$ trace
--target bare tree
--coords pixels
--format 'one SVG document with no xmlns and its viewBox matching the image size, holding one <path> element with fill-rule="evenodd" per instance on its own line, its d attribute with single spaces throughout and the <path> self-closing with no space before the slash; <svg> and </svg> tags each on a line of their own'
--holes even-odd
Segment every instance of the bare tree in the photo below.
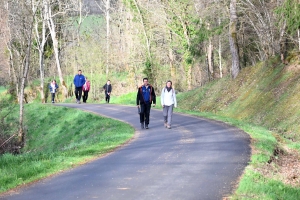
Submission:
<svg viewBox="0 0 300 200">
<path fill-rule="evenodd" d="M 20 109 L 19 110 L 19 129 L 17 139 L 18 137 L 18 145 L 22 148 L 25 144 L 25 133 L 23 125 L 24 109 L 24 102 L 25 98 L 24 91 L 28 73 L 31 63 L 32 37 L 33 31 L 33 27 L 35 19 L 37 8 L 39 1 L 7 1 L 7 8 L 9 15 L 8 26 L 10 30 L 10 42 L 8 46 L 10 49 L 11 59 L 14 59 L 13 55 L 17 55 L 18 61 L 18 72 L 14 69 L 15 75 L 15 79 L 17 84 L 18 92 L 18 97 Z M 11 60 L 12 64 L 15 60 Z M 13 69 L 15 67 L 12 65 Z"/>
<path fill-rule="evenodd" d="M 59 56 L 59 50 L 57 34 L 56 25 L 54 21 L 54 18 L 60 14 L 61 14 L 61 11 L 57 11 L 57 13 L 53 13 L 51 12 L 55 9 L 51 8 L 58 5 L 53 3 L 52 4 L 51 0 L 45 0 L 44 5 L 45 18 L 46 18 L 48 26 L 52 40 L 56 63 L 58 73 L 63 90 L 63 95 L 64 93 L 65 98 L 68 96 L 68 92 L 66 84 L 64 80 L 61 68 L 61 64 Z"/>
<path fill-rule="evenodd" d="M 106 25 L 106 76 L 108 76 L 109 70 L 109 64 L 110 46 L 110 40 L 111 36 L 110 29 L 110 20 L 111 4 L 111 0 L 102 0 L 102 4 L 102 5 L 99 3 L 95 0 L 95 2 L 101 11 L 105 13 Z M 104 6 L 101 6 L 103 5 L 104 3 Z"/>
<path fill-rule="evenodd" d="M 36 17 L 35 20 L 34 26 L 35 34 L 35 40 L 37 44 L 37 48 L 39 52 L 39 56 L 40 76 L 40 91 L 41 99 L 42 103 L 45 103 L 44 86 L 45 71 L 44 70 L 44 62 L 45 46 L 48 35 L 46 35 L 46 22 L 47 24 L 45 12 L 44 8 L 46 8 L 46 0 L 43 0 L 41 6 L 38 8 L 36 9 L 40 9 L 40 17 Z M 41 23 L 41 31 L 39 31 L 40 25 Z"/>
</svg>

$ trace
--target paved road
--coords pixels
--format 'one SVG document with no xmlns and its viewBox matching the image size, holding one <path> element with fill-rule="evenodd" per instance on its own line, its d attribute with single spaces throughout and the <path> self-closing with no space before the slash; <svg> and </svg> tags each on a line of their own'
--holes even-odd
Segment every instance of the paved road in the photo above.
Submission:
<svg viewBox="0 0 300 200">
<path fill-rule="evenodd" d="M 231 193 L 235 184 L 242 173 L 250 158 L 250 139 L 245 133 L 225 124 L 191 116 L 174 113 L 172 129 L 163 128 L 162 111 L 152 109 L 149 129 L 141 130 L 136 107 L 122 106 L 107 104 L 59 104 L 65 106 L 82 109 L 124 121 L 135 127 L 137 131 L 135 139 L 128 144 L 118 149 L 113 153 L 82 166 L 78 167 L 59 175 L 41 181 L 2 199 L 9 200 L 69 200 L 80 199 L 84 200 L 91 199 L 116 200 L 159 200 L 187 200 L 191 199 L 210 200 L 217 200 Z"/>
</svg>

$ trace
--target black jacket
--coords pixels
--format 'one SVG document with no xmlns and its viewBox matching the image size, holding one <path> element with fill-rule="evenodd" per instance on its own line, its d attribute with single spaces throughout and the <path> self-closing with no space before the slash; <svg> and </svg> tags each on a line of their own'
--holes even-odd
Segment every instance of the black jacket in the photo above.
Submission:
<svg viewBox="0 0 300 200">
<path fill-rule="evenodd" d="M 110 85 L 105 84 L 103 87 L 103 88 L 105 91 L 105 93 L 111 93 L 112 89 L 111 83 Z"/>
<path fill-rule="evenodd" d="M 144 86 L 139 87 L 138 89 L 136 101 L 137 106 L 138 105 L 142 104 L 146 104 L 145 103 L 143 95 L 142 88 Z M 150 103 L 151 105 L 153 101 L 153 104 L 156 104 L 156 97 L 154 89 L 151 85 L 149 85 L 150 89 Z"/>
</svg>

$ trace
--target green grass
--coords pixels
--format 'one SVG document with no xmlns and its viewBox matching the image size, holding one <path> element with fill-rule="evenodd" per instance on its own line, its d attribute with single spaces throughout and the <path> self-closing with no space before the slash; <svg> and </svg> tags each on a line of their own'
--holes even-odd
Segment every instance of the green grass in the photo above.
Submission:
<svg viewBox="0 0 300 200">
<path fill-rule="evenodd" d="M 0 86 L 0 94 L 4 92 L 5 91 L 6 91 L 5 87 L 4 86 Z"/>
<path fill-rule="evenodd" d="M 299 199 L 300 195 L 300 193 L 299 188 L 294 188 L 290 186 L 286 185 L 279 181 L 272 179 L 268 179 L 259 173 L 254 171 L 255 170 L 247 169 L 240 183 L 235 195 L 231 198 L 234 200 L 250 200 L 255 199 L 262 200 L 272 200 L 276 199 L 289 200 L 294 200 Z"/>
<path fill-rule="evenodd" d="M 111 97 L 110 102 L 110 103 L 119 104 L 132 105 L 136 105 L 136 98 L 137 92 L 132 92 L 124 95 L 118 96 L 120 97 L 113 96 Z"/>
<path fill-rule="evenodd" d="M 22 154 L 18 155 L 5 154 L 0 157 L 0 192 L 6 191 L 15 187 L 50 175 L 83 163 L 109 152 L 130 139 L 133 135 L 134 129 L 127 124 L 75 109 L 36 104 L 30 104 L 25 106 L 26 124 L 28 128 L 27 133 L 26 147 L 22 150 Z M 18 112 L 14 112 L 16 116 Z"/>
</svg>

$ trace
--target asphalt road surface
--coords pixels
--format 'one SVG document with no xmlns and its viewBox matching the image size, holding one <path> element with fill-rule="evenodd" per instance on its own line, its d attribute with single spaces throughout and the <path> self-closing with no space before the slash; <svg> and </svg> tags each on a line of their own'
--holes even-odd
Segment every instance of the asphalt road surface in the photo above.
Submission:
<svg viewBox="0 0 300 200">
<path fill-rule="evenodd" d="M 174 113 L 173 118 L 172 129 L 166 129 L 163 125 L 162 110 L 151 109 L 149 129 L 141 129 L 136 107 L 120 106 L 109 104 L 56 104 L 56 105 L 82 109 L 126 122 L 133 126 L 136 130 L 135 138 L 127 144 L 119 148 L 114 152 L 94 161 L 52 177 L 44 179 L 29 186 L 20 189 L 0 199 L 11 200 L 73 200 L 78 199 L 83 200 L 92 199 L 115 200 L 192 200 L 196 199 L 203 200 L 218 200 L 231 194 L 250 158 L 251 153 L 249 136 L 240 130 L 222 123 L 182 114 Z"/>
</svg>

